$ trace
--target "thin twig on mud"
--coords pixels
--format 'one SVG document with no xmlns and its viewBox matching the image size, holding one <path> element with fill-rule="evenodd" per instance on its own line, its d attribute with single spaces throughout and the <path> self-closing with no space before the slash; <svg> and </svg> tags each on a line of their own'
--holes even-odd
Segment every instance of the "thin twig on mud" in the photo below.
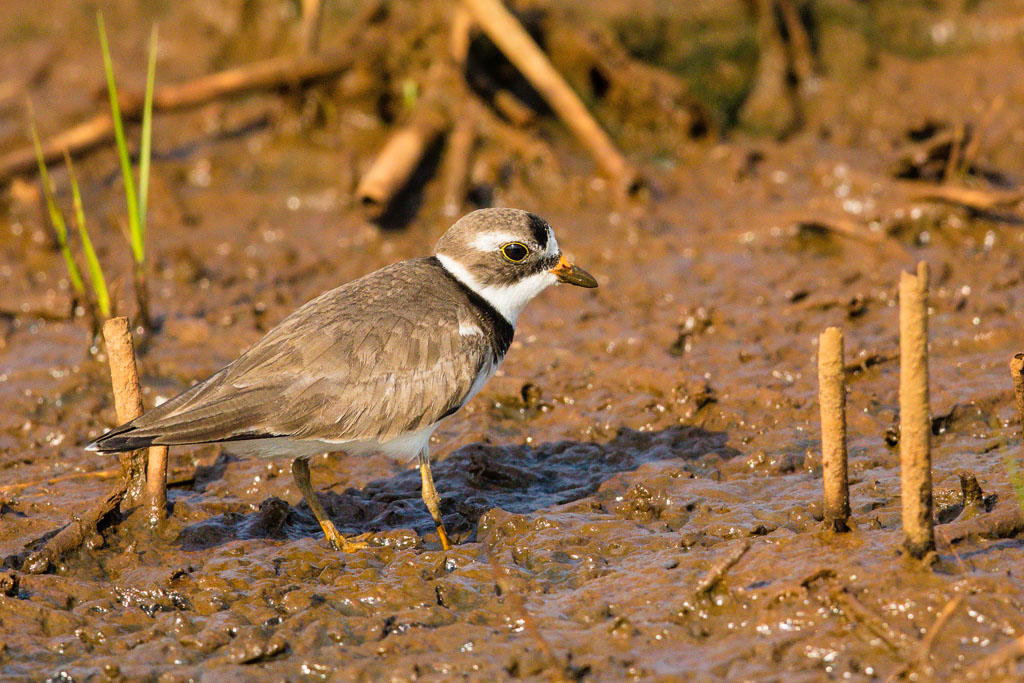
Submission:
<svg viewBox="0 0 1024 683">
<path fill-rule="evenodd" d="M 964 672 L 964 678 L 969 680 L 981 678 L 986 673 L 1003 666 L 1024 656 L 1024 636 L 1020 636 L 981 660 Z"/>
<path fill-rule="evenodd" d="M 939 613 L 932 625 L 920 643 L 915 659 L 919 664 L 924 665 L 927 663 L 936 640 L 938 636 L 960 606 L 964 601 L 965 597 L 962 593 L 949 600 Z"/>
<path fill-rule="evenodd" d="M 929 663 L 930 655 L 937 637 L 964 600 L 964 594 L 958 594 L 947 603 L 938 614 L 934 622 L 920 642 L 913 658 L 901 667 L 895 670 L 885 679 L 887 683 L 894 683 L 912 671 L 917 670 L 923 672 L 932 673 L 931 667 Z"/>
<path fill-rule="evenodd" d="M 955 185 L 933 185 L 922 183 L 907 183 L 912 191 L 914 200 L 942 202 L 960 206 L 976 211 L 990 211 L 995 209 L 1012 207 L 1024 200 L 1024 191 L 1003 191 L 972 188 Z"/>
<path fill-rule="evenodd" d="M 736 565 L 739 561 L 752 546 L 752 543 L 748 538 L 740 544 L 734 547 L 730 554 L 714 565 L 700 581 L 696 584 L 693 594 L 697 597 L 707 594 L 722 580 L 724 576 L 732 567 Z"/>
<path fill-rule="evenodd" d="M 847 375 L 861 373 L 872 367 L 893 361 L 899 358 L 898 352 L 870 351 L 845 364 L 844 371 Z"/>
<path fill-rule="evenodd" d="M 909 647 L 911 640 L 904 632 L 892 626 L 881 617 L 858 600 L 847 588 L 843 587 L 833 592 L 831 597 L 851 621 L 858 621 L 863 624 L 895 652 L 900 653 Z"/>
<path fill-rule="evenodd" d="M 126 481 L 122 480 L 116 487 L 79 517 L 75 516 L 65 527 L 48 541 L 43 548 L 29 555 L 22 567 L 25 572 L 32 574 L 44 573 L 63 556 L 81 546 L 89 536 L 95 533 L 106 517 L 118 508 L 127 491 Z"/>
<path fill-rule="evenodd" d="M 80 472 L 76 472 L 49 478 L 9 484 L 0 487 L 0 493 L 6 493 L 17 492 L 33 486 L 42 485 L 54 485 L 68 480 L 77 479 L 106 479 L 115 477 L 119 474 L 119 470 L 96 470 L 98 471 Z"/>
</svg>

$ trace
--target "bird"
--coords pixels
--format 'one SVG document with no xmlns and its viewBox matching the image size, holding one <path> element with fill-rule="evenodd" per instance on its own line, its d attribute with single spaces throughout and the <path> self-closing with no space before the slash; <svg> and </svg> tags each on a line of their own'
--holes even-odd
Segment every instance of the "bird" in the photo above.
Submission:
<svg viewBox="0 0 1024 683">
<path fill-rule="evenodd" d="M 310 478 L 309 457 L 340 451 L 351 457 L 378 453 L 406 463 L 418 458 L 422 498 L 435 524 L 442 549 L 451 549 L 430 467 L 429 440 L 439 424 L 468 403 L 500 367 L 511 344 L 519 316 L 527 303 L 552 284 L 565 283 L 591 289 L 599 285 L 592 275 L 565 259 L 549 223 L 532 212 L 510 208 L 487 208 L 468 213 L 448 228 L 436 244 L 433 255 L 400 261 L 321 294 L 294 311 L 223 369 L 142 415 L 103 434 L 85 447 L 92 452 L 117 453 L 158 445 L 171 446 L 218 443 L 238 455 L 265 458 L 291 458 L 294 480 L 332 547 L 349 553 L 366 547 L 365 536 L 347 539 L 337 530 L 316 495 Z"/>
</svg>

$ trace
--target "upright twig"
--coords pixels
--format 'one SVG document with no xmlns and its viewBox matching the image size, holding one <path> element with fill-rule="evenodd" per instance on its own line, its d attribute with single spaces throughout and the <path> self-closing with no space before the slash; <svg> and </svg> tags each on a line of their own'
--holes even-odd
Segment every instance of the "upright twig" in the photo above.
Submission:
<svg viewBox="0 0 1024 683">
<path fill-rule="evenodd" d="M 468 108 L 464 115 L 457 119 L 448 138 L 442 167 L 443 199 L 443 211 L 446 216 L 453 217 L 461 213 L 467 190 L 467 178 L 473 149 L 477 135 L 477 124 L 473 106 Z"/>
<path fill-rule="evenodd" d="M 845 375 L 844 364 L 844 343 L 842 331 L 836 327 L 830 327 L 819 336 L 818 365 L 824 497 L 824 518 L 829 527 L 838 532 L 849 531 L 848 522 L 850 514 L 847 455 Z"/>
<path fill-rule="evenodd" d="M 1015 404 L 1021 420 L 1021 425 L 1022 433 L 1024 433 L 1024 353 L 1016 353 L 1010 361 L 1010 369 L 1013 383 Z M 1024 441 L 1022 441 L 1022 447 L 1024 447 Z"/>
<path fill-rule="evenodd" d="M 932 513 L 932 492 L 930 447 L 931 421 L 930 413 L 927 346 L 928 338 L 928 298 L 929 272 L 927 264 L 923 261 L 918 264 L 917 275 L 901 271 L 900 286 L 900 355 L 901 361 L 899 394 L 901 431 L 900 440 L 902 515 L 905 547 L 912 556 L 919 559 L 935 549 L 935 543 Z"/>
<path fill-rule="evenodd" d="M 603 172 L 625 190 L 630 191 L 636 187 L 638 175 L 587 109 L 579 97 L 557 71 L 533 39 L 518 21 L 499 0 L 464 0 L 475 22 L 533 86 L 591 154 Z"/>
<path fill-rule="evenodd" d="M 302 0 L 301 6 L 302 48 L 305 55 L 313 54 L 317 52 L 323 12 L 323 4 L 322 0 Z"/>
<path fill-rule="evenodd" d="M 131 421 L 143 413 L 142 393 L 137 370 L 133 343 L 128 319 L 124 316 L 107 320 L 103 325 L 103 333 L 109 362 L 116 416 L 119 423 Z M 146 481 L 146 461 L 144 451 L 138 450 L 119 454 L 123 479 L 126 483 L 126 498 L 131 502 L 141 501 Z"/>
</svg>

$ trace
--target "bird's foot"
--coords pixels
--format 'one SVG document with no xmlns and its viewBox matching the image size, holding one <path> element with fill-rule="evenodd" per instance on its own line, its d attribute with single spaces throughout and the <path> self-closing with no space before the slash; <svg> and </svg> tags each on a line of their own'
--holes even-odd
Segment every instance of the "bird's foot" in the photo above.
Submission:
<svg viewBox="0 0 1024 683">
<path fill-rule="evenodd" d="M 335 527 L 329 520 L 320 524 L 328 541 L 335 550 L 339 550 L 346 553 L 352 553 L 370 546 L 364 539 L 369 538 L 371 534 L 365 533 L 352 539 L 345 538 Z"/>
</svg>

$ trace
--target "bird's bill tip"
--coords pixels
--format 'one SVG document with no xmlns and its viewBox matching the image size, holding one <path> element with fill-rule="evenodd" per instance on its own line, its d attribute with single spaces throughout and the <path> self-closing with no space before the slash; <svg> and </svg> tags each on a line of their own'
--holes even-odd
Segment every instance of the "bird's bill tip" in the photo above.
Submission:
<svg viewBox="0 0 1024 683">
<path fill-rule="evenodd" d="M 594 288 L 598 287 L 598 283 L 595 278 L 583 269 L 570 263 L 563 255 L 560 259 L 558 265 L 549 271 L 561 282 L 587 288 Z"/>
</svg>

